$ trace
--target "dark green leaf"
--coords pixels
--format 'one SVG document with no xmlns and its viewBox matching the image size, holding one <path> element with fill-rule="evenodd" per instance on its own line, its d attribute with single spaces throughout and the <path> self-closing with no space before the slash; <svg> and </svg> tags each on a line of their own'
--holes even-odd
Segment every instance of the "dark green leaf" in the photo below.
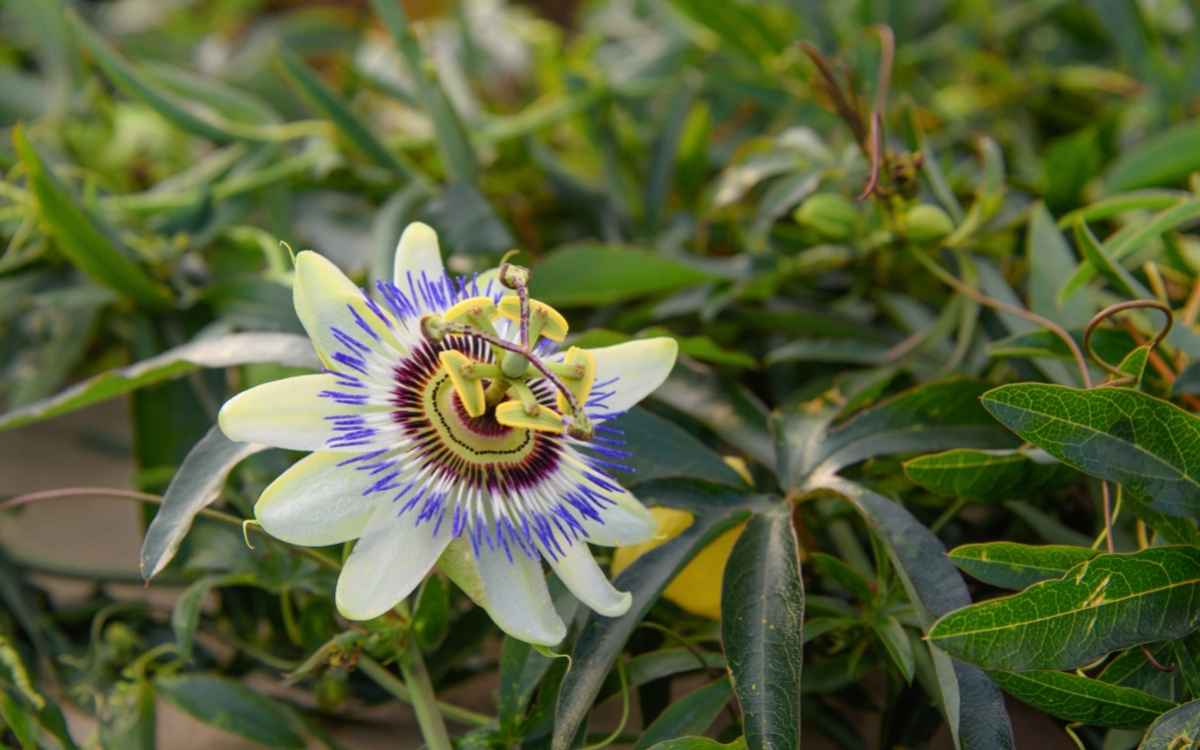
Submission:
<svg viewBox="0 0 1200 750">
<path fill-rule="evenodd" d="M 769 417 L 766 407 L 745 387 L 726 382 L 709 373 L 681 367 L 676 367 L 666 382 L 655 392 L 654 397 L 697 420 L 712 430 L 724 440 L 751 458 L 768 466 L 773 466 L 776 460 L 775 449 L 769 430 Z"/>
<path fill-rule="evenodd" d="M 993 357 L 1033 358 L 1038 357 L 1050 357 L 1067 360 L 1073 360 L 1072 353 L 1058 336 L 1049 331 L 1039 330 L 1010 337 L 988 345 L 988 354 Z M 1118 362 L 1137 346 L 1129 332 L 1120 329 L 1106 328 L 1099 328 L 1094 331 L 1091 342 L 1095 352 L 1106 361 Z M 1083 344 L 1083 330 L 1073 330 L 1069 333 L 1082 350 Z"/>
<path fill-rule="evenodd" d="M 1181 677 L 1188 696 L 1193 699 L 1200 698 L 1200 632 L 1194 632 L 1184 638 L 1170 642 L 1170 653 L 1173 657 L 1173 667 Z"/>
<path fill-rule="evenodd" d="M 723 744 L 711 739 L 700 737 L 683 737 L 664 741 L 653 746 L 648 750 L 743 750 L 747 747 L 744 738 L 736 740 L 728 744 Z"/>
<path fill-rule="evenodd" d="M 1107 663 L 1097 679 L 1109 683 L 1137 689 L 1168 700 L 1173 699 L 1176 693 L 1176 683 L 1179 679 L 1178 669 L 1172 672 L 1164 672 L 1150 662 L 1146 655 L 1147 650 L 1159 663 L 1172 661 L 1170 643 L 1160 643 L 1137 647 L 1133 647 L 1117 655 Z"/>
<path fill-rule="evenodd" d="M 141 551 L 140 566 L 143 577 L 148 580 L 159 573 L 172 559 L 189 530 L 197 514 L 217 498 L 231 470 L 246 457 L 263 450 L 266 446 L 230 441 L 215 424 L 200 442 L 189 452 L 167 489 L 162 504 L 146 532 Z"/>
<path fill-rule="evenodd" d="M 1172 703 L 1136 689 L 1119 686 L 1071 673 L 1051 671 L 1033 671 L 1029 672 L 992 672 L 992 678 L 1007 692 L 1022 701 L 1060 719 L 1090 725 L 1110 727 L 1135 728 L 1143 727 L 1155 720 L 1159 714 L 1172 708 Z"/>
<path fill-rule="evenodd" d="M 611 423 L 624 432 L 625 450 L 633 454 L 623 461 L 633 469 L 632 473 L 622 473 L 623 485 L 631 487 L 650 481 L 670 477 L 688 477 L 734 487 L 745 487 L 745 481 L 722 460 L 721 456 L 680 427 L 639 407 L 634 407 Z"/>
<path fill-rule="evenodd" d="M 1188 750 L 1195 747 L 1197 739 L 1200 735 L 1200 701 L 1193 701 L 1163 712 L 1150 726 L 1142 742 L 1139 746 L 1139 750 Z"/>
<path fill-rule="evenodd" d="M 287 334 L 241 333 L 199 339 L 122 369 L 108 371 L 84 381 L 48 399 L 21 408 L 0 416 L 0 430 L 11 429 L 67 413 L 151 385 L 183 376 L 200 368 L 218 368 L 250 363 L 273 362 L 290 366 L 317 369 L 320 365 L 306 337 Z"/>
<path fill-rule="evenodd" d="M 1000 588 L 1020 590 L 1040 581 L 1059 578 L 1076 565 L 1097 555 L 1098 551 L 1085 547 L 1062 545 L 1030 545 L 1011 542 L 989 542 L 961 545 L 948 553 L 950 559 L 962 570 L 977 579 Z"/>
<path fill-rule="evenodd" d="M 912 643 L 902 625 L 895 617 L 889 616 L 871 622 L 871 626 L 877 638 L 883 646 L 889 658 L 906 682 L 911 683 L 915 672 L 915 658 Z"/>
<path fill-rule="evenodd" d="M 289 713 L 274 700 L 262 695 L 236 681 L 205 674 L 183 674 L 159 677 L 155 682 L 158 692 L 182 710 L 199 720 L 269 747 L 303 749 L 306 742 L 294 731 Z"/>
<path fill-rule="evenodd" d="M 985 388 L 983 384 L 968 380 L 951 380 L 922 386 L 899 395 L 854 417 L 844 424 L 829 431 L 821 444 L 819 465 L 805 468 L 804 461 L 792 466 L 790 478 L 793 483 L 806 473 L 827 474 L 875 456 L 963 447 L 998 448 L 1014 446 L 1014 441 L 993 428 L 978 401 Z"/>
<path fill-rule="evenodd" d="M 213 589 L 224 586 L 252 584 L 256 577 L 246 574 L 228 574 L 230 575 L 207 576 L 196 581 L 187 587 L 176 600 L 172 613 L 171 622 L 175 637 L 179 656 L 186 661 L 192 658 L 194 634 L 198 626 L 202 607 L 208 595 Z"/>
<path fill-rule="evenodd" d="M 67 13 L 73 31 L 81 46 L 87 50 L 114 85 L 128 95 L 142 100 L 176 126 L 190 133 L 219 142 L 224 142 L 249 137 L 246 131 L 232 132 L 229 128 L 230 123 L 219 123 L 215 117 L 201 117 L 169 93 L 148 80 L 73 12 Z"/>
<path fill-rule="evenodd" d="M 476 156 L 463 123 L 436 77 L 436 68 L 427 61 L 414 32 L 403 4 L 397 0 L 371 0 L 371 6 L 390 32 L 405 63 L 408 72 L 416 86 L 418 98 L 425 113 L 430 119 L 447 170 L 455 182 L 474 184 L 477 178 L 478 166 Z"/>
<path fill-rule="evenodd" d="M 1075 566 L 1063 578 L 1043 581 L 1022 592 L 973 605 L 945 615 L 929 629 L 930 641 L 957 657 L 993 670 L 1074 669 L 1112 652 L 1129 646 L 1181 637 L 1200 626 L 1200 548 L 1175 546 L 1151 548 L 1130 554 L 1104 554 Z"/>
<path fill-rule="evenodd" d="M 446 637 L 450 623 L 451 607 L 449 583 L 442 577 L 437 575 L 428 576 L 422 585 L 413 612 L 412 628 L 423 651 L 431 651 L 438 647 Z"/>
<path fill-rule="evenodd" d="M 144 680 L 133 683 L 118 683 L 110 695 L 99 729 L 101 747 L 105 750 L 156 750 L 156 715 L 155 692 L 152 684 Z"/>
<path fill-rule="evenodd" d="M 1081 295 L 1072 295 L 1061 302 L 1057 296 L 1058 290 L 1065 284 L 1075 266 L 1075 257 L 1045 206 L 1039 203 L 1033 209 L 1026 238 L 1026 254 L 1030 263 L 1029 282 L 1029 302 L 1031 311 L 1056 322 L 1067 328 L 1083 328 L 1091 318 L 1091 311 L 1086 299 Z"/>
<path fill-rule="evenodd" d="M 280 57 L 284 69 L 290 79 L 313 105 L 329 118 L 341 134 L 360 151 L 374 160 L 377 164 L 406 179 L 413 179 L 419 177 L 412 165 L 382 144 L 371 131 L 354 113 L 308 66 L 300 57 L 283 47 L 280 51 Z"/>
<path fill-rule="evenodd" d="M 731 688 L 729 678 L 723 678 L 674 701 L 657 719 L 648 726 L 634 745 L 632 750 L 645 750 L 659 743 L 684 734 L 694 734 L 705 732 L 725 707 L 730 697 Z"/>
<path fill-rule="evenodd" d="M 743 717 L 743 730 L 751 750 L 793 750 L 800 746 L 800 692 L 803 649 L 804 592 L 799 560 L 799 547 L 791 517 L 791 503 L 783 503 L 752 518 L 737 540 L 725 567 L 721 605 L 722 643 Z"/>
<path fill-rule="evenodd" d="M 548 304 L 568 307 L 617 303 L 649 295 L 669 292 L 706 282 L 713 279 L 708 273 L 678 261 L 638 248 L 616 245 L 580 244 L 561 248 L 548 255 L 534 267 L 531 282 L 531 293 Z"/>
<path fill-rule="evenodd" d="M 744 509 L 747 499 L 735 491 L 697 482 L 666 481 L 644 485 L 638 495 L 645 502 L 685 508 L 695 514 L 694 522 L 677 538 L 652 550 L 636 560 L 615 579 L 614 586 L 633 595 L 633 603 L 629 612 L 620 618 L 607 618 L 590 612 L 572 650 L 571 667 L 565 676 L 558 697 L 553 745 L 554 750 L 567 750 L 601 689 L 605 678 L 629 637 L 671 579 L 709 542 L 744 519 L 749 512 Z"/>
<path fill-rule="evenodd" d="M 161 308 L 170 304 L 170 294 L 164 285 L 150 277 L 131 257 L 131 253 L 121 246 L 114 233 L 81 205 L 66 185 L 56 177 L 27 138 L 23 128 L 17 127 L 12 130 L 15 149 L 27 173 L 29 187 L 36 198 L 38 211 L 43 223 L 56 240 L 56 246 L 73 264 L 90 277 L 120 294 L 152 308 Z"/>
<path fill-rule="evenodd" d="M 1105 187 L 1108 192 L 1120 192 L 1148 187 L 1169 185 L 1181 181 L 1194 171 L 1200 168 L 1200 124 L 1193 122 L 1184 122 L 1171 129 L 1148 138 L 1120 155 L 1110 167 L 1104 179 Z"/>
<path fill-rule="evenodd" d="M 917 457 L 904 463 L 904 472 L 911 480 L 935 493 L 990 502 L 1000 502 L 1016 496 L 1028 496 L 1063 473 L 1062 466 L 1045 455 L 1023 450 L 1004 451 L 1000 450 L 990 451 L 966 449 L 954 449 L 945 452 Z"/>
<path fill-rule="evenodd" d="M 970 597 L 961 576 L 949 561 L 940 540 L 900 505 L 859 485 L 837 477 L 826 479 L 821 488 L 839 496 L 851 503 L 867 524 L 883 541 L 886 549 L 912 602 L 917 606 L 922 622 L 928 625 L 937 617 L 969 604 Z M 929 648 L 937 681 L 929 692 L 939 696 L 941 707 L 957 745 L 965 750 L 1011 750 L 1014 746 L 1010 722 L 1000 692 L 988 677 L 977 667 L 950 659 L 938 649 Z"/>
<path fill-rule="evenodd" d="M 1195 452 L 1200 443 L 1200 419 L 1170 403 L 1135 390 L 1111 387 L 1084 390 L 1050 384 L 1023 383 L 1002 386 L 986 393 L 981 400 L 985 408 L 1009 429 L 1068 465 L 1095 477 L 1120 483 L 1129 492 L 1152 499 L 1149 507 L 1172 515 L 1187 516 L 1200 514 L 1200 459 Z"/>
</svg>

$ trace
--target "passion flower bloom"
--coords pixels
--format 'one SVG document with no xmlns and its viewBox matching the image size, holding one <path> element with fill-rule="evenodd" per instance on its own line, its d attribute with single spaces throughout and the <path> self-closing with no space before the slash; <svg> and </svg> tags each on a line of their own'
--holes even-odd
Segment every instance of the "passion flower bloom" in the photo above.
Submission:
<svg viewBox="0 0 1200 750">
<path fill-rule="evenodd" d="M 632 596 L 615 590 L 595 561 L 587 544 L 616 546 L 640 543 L 654 536 L 657 524 L 645 507 L 613 478 L 627 459 L 620 429 L 610 422 L 658 387 L 674 365 L 678 345 L 670 338 L 640 340 L 605 348 L 557 350 L 568 324 L 556 310 L 526 295 L 527 271 L 511 265 L 476 277 L 452 277 L 444 271 L 435 232 L 419 222 L 406 229 L 397 248 L 393 281 L 378 283 L 374 299 L 351 282 L 330 261 L 311 251 L 296 255 L 294 306 L 325 368 L 324 373 L 292 377 L 254 387 L 232 398 L 220 411 L 220 427 L 230 439 L 311 452 L 268 486 L 255 505 L 255 516 L 269 534 L 292 544 L 318 547 L 358 539 L 342 570 L 335 595 L 339 611 L 349 619 L 363 620 L 382 615 L 410 594 L 445 553 L 468 564 L 455 578 L 507 633 L 528 642 L 551 645 L 565 637 L 565 625 L 551 604 L 542 566 L 544 560 L 576 598 L 604 616 L 625 614 Z"/>
</svg>

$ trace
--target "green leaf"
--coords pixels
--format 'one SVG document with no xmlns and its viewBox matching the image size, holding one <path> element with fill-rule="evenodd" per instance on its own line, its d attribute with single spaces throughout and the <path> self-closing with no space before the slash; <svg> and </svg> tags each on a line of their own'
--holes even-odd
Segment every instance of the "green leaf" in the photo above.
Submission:
<svg viewBox="0 0 1200 750">
<path fill-rule="evenodd" d="M 103 750 L 156 750 L 156 715 L 155 692 L 152 684 L 144 679 L 133 683 L 120 682 L 111 691 L 99 728 L 100 744 Z"/>
<path fill-rule="evenodd" d="M 983 406 L 1006 427 L 1064 463 L 1097 478 L 1120 483 L 1126 491 L 1151 500 L 1149 507 L 1171 515 L 1192 516 L 1200 513 L 1200 456 L 1195 454 L 1200 445 L 1200 419 L 1170 403 L 1132 389 L 1107 387 L 1085 390 L 1049 384 L 1021 383 L 1002 386 L 986 393 L 982 399 Z"/>
<path fill-rule="evenodd" d="M 1148 221 L 1131 225 L 1108 238 L 1103 244 L 1098 243 L 1087 227 L 1086 221 L 1080 220 L 1074 225 L 1077 242 L 1085 253 L 1085 259 L 1063 286 L 1059 294 L 1059 299 L 1065 299 L 1093 278 L 1097 272 L 1112 280 L 1116 277 L 1118 285 L 1141 290 L 1135 296 L 1148 296 L 1136 281 L 1130 285 L 1128 273 L 1118 265 L 1124 259 L 1132 255 L 1152 239 L 1200 217 L 1200 199 L 1180 200 L 1154 216 Z"/>
<path fill-rule="evenodd" d="M 16 738 L 23 750 L 38 750 L 36 721 L 32 711 L 5 692 L 0 691 L 0 718 Z"/>
<path fill-rule="evenodd" d="M 233 132 L 214 117 L 201 117 L 169 93 L 145 78 L 139 71 L 119 54 L 98 34 L 93 30 L 73 11 L 68 11 L 67 16 L 74 34 L 82 47 L 87 50 L 112 83 L 127 95 L 142 100 L 170 122 L 189 133 L 221 143 L 244 138 L 261 140 L 257 137 L 249 137 L 246 132 Z"/>
<path fill-rule="evenodd" d="M 1200 697 L 1200 632 L 1194 632 L 1184 638 L 1170 642 L 1170 652 L 1173 657 L 1175 671 L 1179 673 L 1182 678 L 1188 697 L 1195 699 Z"/>
<path fill-rule="evenodd" d="M 808 472 L 817 475 L 830 474 L 850 465 L 878 456 L 963 447 L 1002 448 L 1015 446 L 1011 438 L 994 429 L 986 413 L 979 405 L 979 398 L 987 386 L 971 380 L 956 379 L 919 386 L 861 413 L 842 425 L 828 431 L 816 452 L 820 460 L 815 466 L 810 459 L 793 460 L 790 477 L 793 483 Z"/>
<path fill-rule="evenodd" d="M 412 629 L 423 651 L 430 652 L 437 648 L 446 637 L 450 625 L 451 607 L 449 584 L 442 576 L 433 575 L 427 577 L 421 587 L 413 611 Z"/>
<path fill-rule="evenodd" d="M 1106 197 L 1065 214 L 1056 222 L 1060 228 L 1069 227 L 1080 221 L 1087 222 L 1099 221 L 1133 211 L 1147 210 L 1156 211 L 1168 208 L 1189 197 L 1190 193 L 1182 190 L 1146 189 Z"/>
<path fill-rule="evenodd" d="M 1043 580 L 1060 578 L 1076 565 L 1097 556 L 1098 552 L 1090 548 L 1066 545 L 1030 545 L 1011 542 L 988 542 L 962 545 L 948 552 L 949 559 L 962 570 L 979 580 L 997 587 L 1014 590 L 1021 590 Z"/>
<path fill-rule="evenodd" d="M 1181 181 L 1194 171 L 1200 168 L 1200 122 L 1186 122 L 1148 138 L 1131 149 L 1123 152 L 1113 163 L 1104 178 L 1104 184 L 1107 192 L 1120 192 L 1148 187 L 1169 185 Z"/>
<path fill-rule="evenodd" d="M 219 368 L 251 363 L 272 362 L 295 367 L 318 369 L 320 365 L 307 338 L 299 335 L 266 333 L 243 333 L 201 338 L 125 368 L 108 371 L 84 381 L 50 398 L 21 408 L 0 416 L 0 430 L 11 429 L 65 414 L 157 383 L 180 377 L 201 368 Z"/>
<path fill-rule="evenodd" d="M 1200 735 L 1200 701 L 1192 701 L 1164 712 L 1151 724 L 1137 750 L 1188 750 L 1194 747 Z"/>
<path fill-rule="evenodd" d="M 155 684 L 158 692 L 182 710 L 199 720 L 245 738 L 273 748 L 293 748 L 303 750 L 305 742 L 293 729 L 290 714 L 274 700 L 254 691 L 238 682 L 220 677 L 203 674 L 181 674 L 157 677 Z"/>
<path fill-rule="evenodd" d="M 617 472 L 624 486 L 633 487 L 649 481 L 671 477 L 687 477 L 733 487 L 745 487 L 745 480 L 721 459 L 720 455 L 679 426 L 640 407 L 635 407 L 611 422 L 613 426 L 623 431 L 626 451 L 632 454 L 622 461 L 633 469 L 633 473 Z"/>
<path fill-rule="evenodd" d="M 857 484 L 837 477 L 825 479 L 820 489 L 837 495 L 849 502 L 881 540 L 922 622 L 928 625 L 937 617 L 970 604 L 970 597 L 961 576 L 948 559 L 940 540 L 900 505 Z M 940 649 L 930 648 L 928 652 L 938 682 L 924 686 L 939 702 L 957 747 L 967 750 L 1011 750 L 1014 746 L 1010 722 L 1000 692 L 983 671 L 972 665 L 949 659 Z"/>
<path fill-rule="evenodd" d="M 654 393 L 654 397 L 705 425 L 725 441 L 751 458 L 769 467 L 775 465 L 776 452 L 769 428 L 769 414 L 762 402 L 745 387 L 722 380 L 710 373 L 689 368 L 676 367 L 665 383 Z"/>
<path fill-rule="evenodd" d="M 619 618 L 608 618 L 589 612 L 572 650 L 570 668 L 564 677 L 558 697 L 552 750 L 567 750 L 600 691 L 606 676 L 631 635 L 671 579 L 704 547 L 722 533 L 745 519 L 749 512 L 744 508 L 750 499 L 732 490 L 693 481 L 668 480 L 644 485 L 638 493 L 644 502 L 684 508 L 695 514 L 693 522 L 680 536 L 639 557 L 613 581 L 618 590 L 629 591 L 634 598 L 629 613 Z"/>
<path fill-rule="evenodd" d="M 714 740 L 702 737 L 682 737 L 664 741 L 653 746 L 648 750 L 746 750 L 746 744 L 743 737 L 726 744 L 722 744 Z"/>
<path fill-rule="evenodd" d="M 710 274 L 676 260 L 638 248 L 618 245 L 578 244 L 564 247 L 551 253 L 534 266 L 530 287 L 531 294 L 549 304 L 559 306 L 582 306 L 611 304 L 649 295 L 665 293 L 706 282 L 713 278 Z"/>
<path fill-rule="evenodd" d="M 446 169 L 453 181 L 474 184 L 478 175 L 477 159 L 463 123 L 436 77 L 436 68 L 426 60 L 415 35 L 403 4 L 397 0 L 371 0 L 371 6 L 390 32 L 406 65 L 407 71 L 416 85 L 417 95 L 424 111 L 429 116 Z"/>
<path fill-rule="evenodd" d="M 1177 692 L 1175 683 L 1179 680 L 1178 669 L 1173 672 L 1162 672 L 1148 660 L 1143 649 L 1149 650 L 1152 656 L 1161 663 L 1171 660 L 1171 650 L 1169 642 L 1130 648 L 1111 659 L 1097 677 L 1101 681 L 1137 689 L 1168 700 L 1173 699 Z"/>
<path fill-rule="evenodd" d="M 992 450 L 953 449 L 944 452 L 917 457 L 904 463 L 904 472 L 911 480 L 934 493 L 988 502 L 1000 502 L 1018 496 L 1028 496 L 1063 474 L 1062 465 L 1044 456 L 1022 450 Z"/>
<path fill-rule="evenodd" d="M 705 732 L 716 719 L 729 701 L 731 689 L 729 678 L 723 678 L 690 693 L 682 698 L 674 700 L 670 706 L 646 728 L 632 750 L 645 750 L 662 742 L 680 735 Z"/>
<path fill-rule="evenodd" d="M 893 616 L 888 616 L 871 622 L 871 627 L 893 664 L 907 683 L 911 683 L 915 673 L 915 657 L 912 643 L 902 624 Z"/>
<path fill-rule="evenodd" d="M 43 224 L 56 241 L 56 246 L 70 262 L 91 278 L 122 295 L 149 307 L 159 309 L 166 307 L 171 303 L 170 293 L 164 285 L 153 279 L 131 258 L 132 254 L 121 246 L 114 233 L 82 206 L 66 185 L 56 177 L 27 138 L 24 129 L 19 126 L 12 129 L 14 146 L 28 177 L 28 186 L 36 198 L 38 212 Z"/>
<path fill-rule="evenodd" d="M 792 523 L 790 503 L 782 503 L 752 517 L 736 542 L 725 567 L 721 604 L 721 634 L 728 667 L 742 712 L 742 726 L 749 747 L 758 750 L 793 750 L 800 747 L 800 694 L 803 648 L 804 591 L 799 559 L 799 546 Z"/>
<path fill-rule="evenodd" d="M 927 638 L 950 654 L 992 670 L 1074 669 L 1110 653 L 1130 646 L 1185 636 L 1200 624 L 1200 548 L 1173 546 L 1152 548 L 1129 554 L 1103 554 L 1075 566 L 1063 578 L 1038 582 L 1023 592 L 972 605 L 944 616 L 930 628 Z"/>
<path fill-rule="evenodd" d="M 283 68 L 291 82 L 298 87 L 311 104 L 327 116 L 342 135 L 361 152 L 372 159 L 380 166 L 405 179 L 415 179 L 420 178 L 414 167 L 404 158 L 390 150 L 379 141 L 364 122 L 317 76 L 301 58 L 284 47 L 279 52 Z"/>
<path fill-rule="evenodd" d="M 1029 303 L 1031 311 L 1059 323 L 1067 328 L 1081 328 L 1089 322 L 1092 312 L 1086 299 L 1079 295 L 1073 295 L 1061 302 L 1056 295 L 1075 267 L 1075 258 L 1067 242 L 1043 204 L 1039 203 L 1033 207 L 1026 236 L 1026 255 L 1030 264 L 1029 279 Z"/>
<path fill-rule="evenodd" d="M 1022 701 L 1060 719 L 1089 725 L 1120 728 L 1139 728 L 1151 723 L 1162 713 L 1171 709 L 1174 704 L 1139 690 L 1115 685 L 1072 673 L 1052 671 L 1032 671 L 1028 672 L 992 672 L 992 677 L 1005 691 Z"/>
<path fill-rule="evenodd" d="M 1146 365 L 1153 348 L 1151 344 L 1147 343 L 1134 349 L 1123 359 L 1117 364 L 1117 369 L 1132 379 L 1132 384 L 1135 388 L 1140 385 L 1142 381 Z"/>
<path fill-rule="evenodd" d="M 226 574 L 228 575 L 206 576 L 192 583 L 179 596 L 172 611 L 171 623 L 175 636 L 179 657 L 186 661 L 192 659 L 194 634 L 198 626 L 202 607 L 209 593 L 219 587 L 251 584 L 255 582 L 255 576 L 247 574 Z"/>
<path fill-rule="evenodd" d="M 141 551 L 140 568 L 143 576 L 147 581 L 159 573 L 173 558 L 198 513 L 217 498 L 229 474 L 235 466 L 248 456 L 266 449 L 267 446 L 230 441 L 215 424 L 186 456 L 167 489 L 162 504 L 146 532 Z"/>
<path fill-rule="evenodd" d="M 1073 361 L 1073 355 L 1062 340 L 1056 335 L 1045 329 L 1013 336 L 997 341 L 989 343 L 987 349 L 990 357 L 1034 358 L 1049 357 Z M 1137 346 L 1129 332 L 1120 329 L 1108 328 L 1097 328 L 1093 333 L 1091 344 L 1098 355 L 1111 362 L 1119 361 Z M 1068 332 L 1082 350 L 1083 346 L 1083 330 L 1073 330 Z"/>
</svg>

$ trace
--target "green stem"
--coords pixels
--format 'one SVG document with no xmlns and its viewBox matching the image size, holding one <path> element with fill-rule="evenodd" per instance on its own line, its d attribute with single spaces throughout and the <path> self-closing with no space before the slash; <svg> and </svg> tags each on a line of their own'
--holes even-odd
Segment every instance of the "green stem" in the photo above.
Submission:
<svg viewBox="0 0 1200 750">
<path fill-rule="evenodd" d="M 408 686 L 377 661 L 364 654 L 359 656 L 357 663 L 358 668 L 384 690 L 405 703 L 414 704 L 414 698 Z M 447 718 L 463 724 L 480 727 L 487 726 L 495 721 L 492 717 L 450 704 L 437 701 L 436 706 Z"/>
<path fill-rule="evenodd" d="M 955 500 L 929 527 L 932 532 L 937 533 L 947 523 L 954 518 L 963 507 L 967 504 L 968 500 L 964 497 L 960 497 Z"/>
</svg>

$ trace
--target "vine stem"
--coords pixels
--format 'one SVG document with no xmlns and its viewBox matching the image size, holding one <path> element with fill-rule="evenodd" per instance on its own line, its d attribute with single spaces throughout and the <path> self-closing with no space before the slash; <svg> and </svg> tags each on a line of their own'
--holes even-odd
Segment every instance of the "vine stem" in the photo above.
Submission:
<svg viewBox="0 0 1200 750">
<path fill-rule="evenodd" d="M 357 667 L 384 690 L 405 703 L 413 704 L 413 696 L 409 686 L 376 660 L 364 654 L 358 657 Z M 437 707 L 444 716 L 459 723 L 480 727 L 486 726 L 495 722 L 492 717 L 455 705 L 438 702 Z"/>
</svg>

